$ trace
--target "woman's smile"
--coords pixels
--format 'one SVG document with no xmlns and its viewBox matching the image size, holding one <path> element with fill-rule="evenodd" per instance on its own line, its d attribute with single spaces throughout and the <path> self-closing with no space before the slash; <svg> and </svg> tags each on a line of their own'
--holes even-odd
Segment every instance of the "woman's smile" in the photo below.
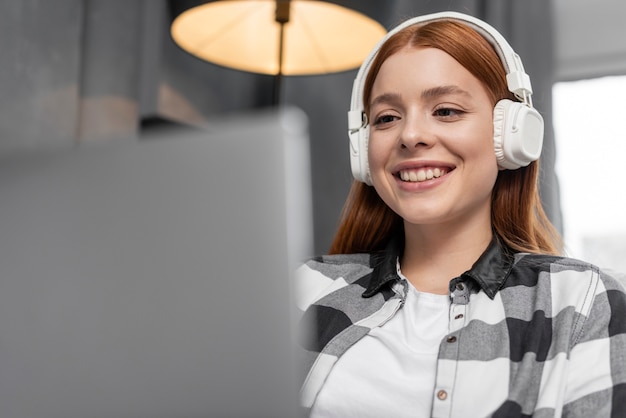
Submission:
<svg viewBox="0 0 626 418">
<path fill-rule="evenodd" d="M 434 178 L 438 178 L 446 174 L 446 168 L 433 167 L 435 168 L 426 167 L 428 168 L 408 169 L 399 171 L 397 175 L 402 181 L 407 182 L 423 182 Z"/>
</svg>

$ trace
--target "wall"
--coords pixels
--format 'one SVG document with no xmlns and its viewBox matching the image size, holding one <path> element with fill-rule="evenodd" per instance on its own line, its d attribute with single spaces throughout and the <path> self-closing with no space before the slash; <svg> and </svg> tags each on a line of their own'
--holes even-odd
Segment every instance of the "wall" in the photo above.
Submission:
<svg viewBox="0 0 626 418">
<path fill-rule="evenodd" d="M 554 0 L 554 15 L 556 55 L 555 77 L 559 81 L 569 81 L 611 75 L 626 75 L 626 29 L 624 29 L 624 19 L 626 15 L 626 2 L 619 0 L 596 0 L 592 2 L 583 0 Z"/>
</svg>

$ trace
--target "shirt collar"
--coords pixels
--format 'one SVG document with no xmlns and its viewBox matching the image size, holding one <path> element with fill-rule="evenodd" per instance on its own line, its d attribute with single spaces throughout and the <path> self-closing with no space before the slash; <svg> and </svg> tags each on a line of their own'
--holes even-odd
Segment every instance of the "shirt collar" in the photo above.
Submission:
<svg viewBox="0 0 626 418">
<path fill-rule="evenodd" d="M 511 250 L 507 247 L 495 235 L 488 247 L 470 269 L 461 275 L 460 280 L 467 278 L 472 280 L 492 299 L 503 286 L 513 267 L 514 257 Z M 404 247 L 404 239 L 396 237 L 391 240 L 383 251 L 371 254 L 370 265 L 373 269 L 370 281 L 362 296 L 366 298 L 372 297 L 382 289 L 386 284 L 399 278 L 396 267 L 396 262 L 401 255 Z M 449 282 L 452 288 L 458 279 Z"/>
<path fill-rule="evenodd" d="M 514 265 L 514 256 L 512 250 L 500 242 L 500 241 L 494 233 L 494 237 L 488 247 L 474 264 L 470 270 L 464 273 L 461 277 L 463 278 L 467 277 L 474 280 L 487 295 L 490 299 L 494 298 L 498 291 L 502 288 Z"/>
<path fill-rule="evenodd" d="M 384 250 L 380 252 L 372 253 L 370 257 L 370 266 L 373 270 L 369 284 L 362 296 L 366 298 L 372 297 L 377 293 L 389 282 L 397 280 L 399 277 L 397 273 L 396 263 L 404 248 L 404 238 L 400 234 L 389 241 Z"/>
</svg>

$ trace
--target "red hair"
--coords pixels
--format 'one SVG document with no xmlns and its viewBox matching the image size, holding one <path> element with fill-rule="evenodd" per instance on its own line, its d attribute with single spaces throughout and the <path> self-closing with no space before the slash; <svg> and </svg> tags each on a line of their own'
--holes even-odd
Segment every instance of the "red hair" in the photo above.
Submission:
<svg viewBox="0 0 626 418">
<path fill-rule="evenodd" d="M 507 89 L 505 70 L 496 52 L 486 39 L 465 24 L 446 20 L 411 26 L 390 37 L 379 51 L 367 75 L 364 86 L 364 109 L 368 115 L 372 87 L 382 64 L 390 56 L 405 48 L 431 47 L 439 49 L 449 54 L 480 81 L 485 87 L 494 106 L 501 99 L 517 100 Z M 548 219 L 543 209 L 538 191 L 539 163 L 535 161 L 525 167 L 514 170 L 500 170 L 492 194 L 491 220 L 493 230 L 504 243 L 516 251 L 553 254 L 561 253 L 562 245 L 559 235 Z M 358 181 L 354 181 L 342 213 L 339 226 L 330 249 L 331 254 L 344 253 L 375 252 L 381 250 L 392 236 L 403 231 L 403 219 L 392 211 L 380 198 L 374 188 Z"/>
</svg>

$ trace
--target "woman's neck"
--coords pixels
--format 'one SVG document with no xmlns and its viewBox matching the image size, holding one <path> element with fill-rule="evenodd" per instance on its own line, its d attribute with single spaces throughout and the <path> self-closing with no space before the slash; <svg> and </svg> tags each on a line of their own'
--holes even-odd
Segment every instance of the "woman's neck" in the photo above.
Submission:
<svg viewBox="0 0 626 418">
<path fill-rule="evenodd" d="M 425 225 L 415 225 L 405 224 L 405 247 L 401 262 L 401 270 L 403 274 L 414 286 L 418 290 L 431 293 L 447 294 L 450 280 L 469 270 L 488 246 L 492 239 L 492 231 L 490 222 L 477 222 L 466 224 L 460 228 Z"/>
</svg>

